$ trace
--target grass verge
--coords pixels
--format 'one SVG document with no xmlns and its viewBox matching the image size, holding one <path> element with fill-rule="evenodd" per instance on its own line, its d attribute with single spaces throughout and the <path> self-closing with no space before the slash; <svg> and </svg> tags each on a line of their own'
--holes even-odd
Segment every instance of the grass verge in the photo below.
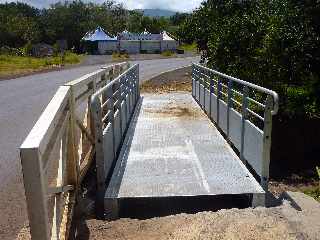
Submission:
<svg viewBox="0 0 320 240">
<path fill-rule="evenodd" d="M 169 57 L 173 57 L 177 55 L 172 51 L 167 50 L 165 52 L 164 50 L 161 54 L 162 56 Z"/>
<path fill-rule="evenodd" d="M 47 69 L 51 69 L 56 67 L 60 67 L 66 64 L 76 64 L 81 62 L 83 55 L 78 55 L 74 53 L 67 52 L 63 59 L 61 56 L 47 57 L 41 58 L 20 56 L 4 55 L 0 55 L 0 78 L 6 78 L 12 76 L 34 72 Z"/>
<path fill-rule="evenodd" d="M 187 52 L 196 52 L 197 50 L 197 45 L 195 42 L 191 44 L 187 44 L 185 43 L 180 45 L 178 49 L 183 50 Z"/>
<path fill-rule="evenodd" d="M 121 54 L 123 53 L 115 53 L 115 51 L 112 55 L 112 60 L 116 61 L 121 60 L 126 60 L 130 58 L 130 57 L 127 53 Z"/>
</svg>

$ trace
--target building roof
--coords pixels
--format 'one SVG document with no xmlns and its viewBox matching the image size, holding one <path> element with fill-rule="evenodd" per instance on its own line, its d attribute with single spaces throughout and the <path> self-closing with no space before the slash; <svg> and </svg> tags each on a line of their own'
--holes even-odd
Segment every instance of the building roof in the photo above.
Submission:
<svg viewBox="0 0 320 240">
<path fill-rule="evenodd" d="M 169 34 L 165 31 L 163 31 L 162 36 L 163 36 L 163 40 L 170 41 L 175 41 L 175 39 L 174 39 L 168 35 Z"/>
<path fill-rule="evenodd" d="M 99 26 L 96 29 L 96 30 L 86 33 L 82 40 L 87 41 L 117 41 L 117 37 L 112 37 L 108 35 L 104 29 Z"/>
</svg>

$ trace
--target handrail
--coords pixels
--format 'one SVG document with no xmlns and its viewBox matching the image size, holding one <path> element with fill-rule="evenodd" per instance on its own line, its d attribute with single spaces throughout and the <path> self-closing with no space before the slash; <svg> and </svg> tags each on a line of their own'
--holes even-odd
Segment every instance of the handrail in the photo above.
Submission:
<svg viewBox="0 0 320 240">
<path fill-rule="evenodd" d="M 90 104 L 91 104 L 94 133 L 95 135 L 96 166 L 97 172 L 97 202 L 96 200 L 97 213 L 100 213 L 99 218 L 104 219 L 104 194 L 107 182 L 107 178 L 111 172 L 118 155 L 137 102 L 140 97 L 139 84 L 139 65 L 137 64 L 128 69 L 95 93 L 92 95 Z"/>
<path fill-rule="evenodd" d="M 268 190 L 269 167 L 270 159 L 272 124 L 272 115 L 274 115 L 279 111 L 278 95 L 276 92 L 222 73 L 199 64 L 194 63 L 192 73 L 192 95 L 209 117 L 225 135 L 225 138 L 239 151 L 240 159 L 247 165 L 248 163 L 251 167 L 260 178 L 260 183 L 264 190 Z M 261 93 L 266 99 L 264 104 L 250 96 L 250 90 Z M 259 115 L 263 109 L 264 116 Z M 263 122 L 263 128 L 261 125 L 259 121 Z M 236 89 L 235 83 L 239 84 Z M 227 81 L 227 84 L 223 83 Z"/>
<path fill-rule="evenodd" d="M 276 115 L 278 113 L 279 107 L 279 99 L 278 94 L 274 91 L 268 89 L 257 85 L 252 83 L 248 82 L 242 80 L 228 75 L 217 71 L 204 66 L 196 63 L 192 63 L 196 66 L 200 67 L 217 75 L 221 77 L 226 78 L 238 83 L 252 88 L 267 94 L 272 95 L 274 103 L 272 113 L 272 115 Z"/>
<path fill-rule="evenodd" d="M 59 88 L 54 96 L 24 141 L 20 148 L 20 152 L 30 229 L 32 239 L 36 240 L 63 239 L 67 238 L 71 222 L 72 214 L 74 205 L 77 199 L 77 194 L 81 182 L 92 162 L 95 151 L 94 147 L 95 143 L 95 137 L 92 130 L 90 112 L 90 97 L 98 90 L 119 75 L 130 66 L 126 63 L 121 63 L 106 67 L 67 83 Z M 85 106 L 82 102 L 87 101 Z"/>
</svg>

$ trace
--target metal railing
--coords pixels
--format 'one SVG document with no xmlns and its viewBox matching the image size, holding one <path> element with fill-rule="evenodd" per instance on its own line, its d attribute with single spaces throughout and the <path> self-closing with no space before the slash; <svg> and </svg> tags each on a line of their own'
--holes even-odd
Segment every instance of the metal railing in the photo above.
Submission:
<svg viewBox="0 0 320 240">
<path fill-rule="evenodd" d="M 140 97 L 139 82 L 139 64 L 133 66 L 94 94 L 91 99 L 91 104 L 94 133 L 95 133 L 96 162 L 97 170 L 97 213 L 100 213 L 100 218 L 104 219 L 104 195 L 107 185 L 108 177 L 111 173 L 117 159 L 120 150 L 137 102 Z"/>
<path fill-rule="evenodd" d="M 198 64 L 193 64 L 192 75 L 192 95 L 210 118 L 214 121 L 219 128 L 224 134 L 228 141 L 230 141 L 239 152 L 240 158 L 245 164 L 249 164 L 251 167 L 260 178 L 260 184 L 266 192 L 268 188 L 272 125 L 272 116 L 278 113 L 278 97 L 277 93 L 268 89 L 259 86 L 227 75 Z"/>
<path fill-rule="evenodd" d="M 70 82 L 59 88 L 54 96 L 23 143 L 20 148 L 20 152 L 23 176 L 31 236 L 33 240 L 66 239 L 68 235 L 73 209 L 77 196 L 77 190 L 91 163 L 95 152 L 95 138 L 92 129 L 90 115 L 90 96 L 129 67 L 127 63 L 121 63 L 101 69 Z"/>
</svg>

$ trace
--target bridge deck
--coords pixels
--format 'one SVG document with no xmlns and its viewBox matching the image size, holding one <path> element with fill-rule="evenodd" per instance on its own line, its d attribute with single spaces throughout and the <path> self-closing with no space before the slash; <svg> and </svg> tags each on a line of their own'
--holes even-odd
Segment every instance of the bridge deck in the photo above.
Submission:
<svg viewBox="0 0 320 240">
<path fill-rule="evenodd" d="M 216 128 L 202 111 L 190 94 L 182 93 L 170 94 L 144 95 L 138 104 L 126 138 L 105 196 L 105 207 L 110 209 L 110 204 L 117 209 L 117 199 L 125 198 L 158 197 L 195 196 L 241 194 L 263 194 L 264 191 L 236 155 Z"/>
</svg>

